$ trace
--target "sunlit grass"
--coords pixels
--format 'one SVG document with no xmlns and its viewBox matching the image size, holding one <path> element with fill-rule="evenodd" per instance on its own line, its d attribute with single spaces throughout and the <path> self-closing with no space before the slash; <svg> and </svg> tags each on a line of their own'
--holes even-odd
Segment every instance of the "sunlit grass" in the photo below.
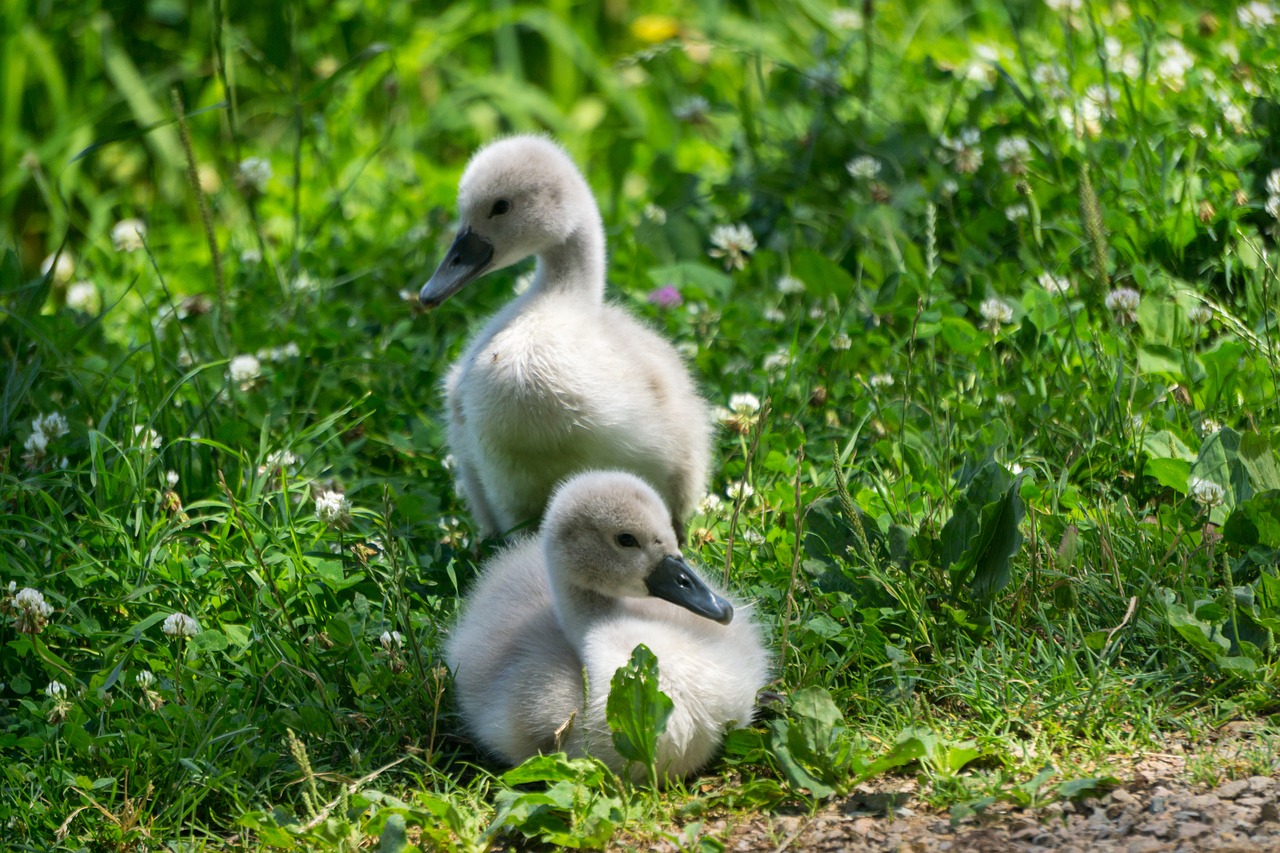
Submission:
<svg viewBox="0 0 1280 853">
<path fill-rule="evenodd" d="M 765 15 L 701 5 L 646 18 L 618 4 L 426 10 L 394 2 L 359 16 L 266 10 L 252 19 L 173 18 L 155 5 L 126 22 L 112 9 L 21 8 L 1 35 L 17 100 L 0 117 L 4 241 L 0 294 L 0 820 L 14 845 L 95 849 L 146 843 L 348 846 L 370 839 L 472 849 L 507 831 L 558 844 L 697 832 L 705 814 L 810 807 L 880 772 L 917 773 L 924 802 L 957 810 L 1086 794 L 1167 735 L 1274 710 L 1280 616 L 1275 239 L 1280 202 L 1280 55 L 1264 4 L 1162 7 L 875 5 L 873 18 L 818 4 Z M 610 233 L 610 293 L 674 340 L 722 416 L 713 492 L 691 524 L 690 556 L 758 604 L 775 649 L 778 702 L 730 739 L 713 776 L 662 792 L 630 789 L 589 760 L 536 762 L 503 777 L 462 734 L 438 652 L 460 596 L 493 543 L 479 541 L 452 483 L 437 386 L 470 327 L 507 300 L 522 268 L 490 277 L 431 315 L 409 301 L 450 239 L 456 178 L 474 146 L 506 130 L 548 130 L 566 143 L 596 188 Z M 226 278 L 223 298 L 169 106 L 177 85 Z M 1196 758 L 1197 782 L 1267 771 L 1262 752 Z"/>
</svg>

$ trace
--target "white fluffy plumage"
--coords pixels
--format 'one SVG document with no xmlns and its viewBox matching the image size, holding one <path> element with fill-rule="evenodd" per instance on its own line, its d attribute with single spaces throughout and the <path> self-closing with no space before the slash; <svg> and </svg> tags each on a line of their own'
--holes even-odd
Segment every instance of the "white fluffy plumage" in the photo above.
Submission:
<svg viewBox="0 0 1280 853">
<path fill-rule="evenodd" d="M 487 535 L 501 535 L 526 522 L 538 522 L 556 483 L 584 469 L 618 468 L 631 471 L 649 482 L 663 497 L 679 532 L 704 492 L 710 455 L 711 422 L 708 411 L 679 355 L 669 343 L 622 308 L 605 301 L 605 237 L 600 215 L 590 188 L 569 156 L 549 138 L 516 135 L 490 144 L 476 153 L 461 177 L 458 200 L 460 228 L 457 240 L 421 293 L 423 304 L 436 306 L 480 276 L 536 254 L 537 268 L 531 287 L 488 321 L 450 370 L 444 384 L 448 414 L 447 441 L 457 461 L 456 472 L 463 494 L 480 527 Z"/>
<path fill-rule="evenodd" d="M 660 688 L 673 700 L 674 709 L 657 747 L 660 778 L 684 777 L 696 772 L 715 756 L 727 727 L 751 722 L 757 694 L 769 678 L 769 658 L 749 608 L 726 600 L 680 560 L 676 537 L 660 495 L 638 478 L 622 471 L 583 473 L 560 486 L 550 503 L 541 532 L 511 544 L 486 564 L 446 644 L 446 658 L 455 675 L 456 695 L 468 727 L 485 748 L 512 765 L 540 752 L 590 753 L 615 769 L 641 779 L 644 768 L 628 767 L 613 746 L 604 710 L 612 677 L 641 642 L 658 658 Z M 682 575 L 680 590 L 675 595 L 661 593 L 658 578 L 673 570 Z"/>
</svg>

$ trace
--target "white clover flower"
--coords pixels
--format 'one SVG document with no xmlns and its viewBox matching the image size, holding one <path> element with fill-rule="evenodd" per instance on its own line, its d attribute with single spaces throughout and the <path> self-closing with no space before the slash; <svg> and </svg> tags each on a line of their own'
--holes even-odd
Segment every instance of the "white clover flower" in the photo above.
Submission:
<svg viewBox="0 0 1280 853">
<path fill-rule="evenodd" d="M 111 230 L 111 238 L 114 248 L 121 252 L 132 252 L 142 248 L 147 234 L 147 226 L 140 219 L 130 218 L 119 221 Z"/>
<path fill-rule="evenodd" d="M 1275 24 L 1277 16 L 1276 7 L 1261 0 L 1254 0 L 1237 8 L 1237 17 L 1240 24 L 1244 27 L 1252 29 L 1258 29 L 1269 28 Z"/>
<path fill-rule="evenodd" d="M 1266 180 L 1266 189 L 1269 194 L 1280 194 L 1280 168 L 1270 171 Z"/>
<path fill-rule="evenodd" d="M 317 280 L 304 270 L 299 272 L 289 283 L 289 289 L 296 293 L 305 293 L 316 289 L 318 285 Z"/>
<path fill-rule="evenodd" d="M 873 156 L 861 155 L 847 162 L 846 169 L 854 179 L 869 180 L 878 176 L 882 168 L 879 160 Z"/>
<path fill-rule="evenodd" d="M 1212 419 L 1206 418 L 1201 421 L 1200 430 L 1203 437 L 1207 437 L 1217 432 L 1222 428 L 1219 421 Z"/>
<path fill-rule="evenodd" d="M 1264 206 L 1265 211 L 1274 219 L 1280 220 L 1280 194 L 1274 194 L 1269 196 Z"/>
<path fill-rule="evenodd" d="M 748 528 L 741 531 L 741 538 L 744 543 L 751 546 L 756 546 L 762 544 L 765 540 L 764 534 L 752 528 Z"/>
<path fill-rule="evenodd" d="M 342 493 L 331 490 L 324 490 L 315 500 L 317 518 L 329 525 L 341 526 L 348 520 L 350 511 L 350 505 L 346 497 Z"/>
<path fill-rule="evenodd" d="M 746 392 L 732 394 L 729 400 L 729 408 L 734 414 L 743 415 L 749 415 L 757 413 L 760 409 L 761 404 L 759 398 L 754 394 Z"/>
<path fill-rule="evenodd" d="M 295 465 L 298 461 L 298 457 L 292 451 L 285 449 L 270 452 L 258 470 L 259 474 L 264 474 L 268 471 L 273 471 L 281 469 L 287 469 L 292 473 Z"/>
<path fill-rule="evenodd" d="M 1139 434 L 1145 431 L 1146 425 L 1146 421 L 1142 415 L 1132 415 L 1129 419 L 1129 425 L 1132 432 Z"/>
<path fill-rule="evenodd" d="M 1158 48 L 1157 52 L 1161 58 L 1157 64 L 1156 71 L 1158 77 L 1167 85 L 1176 91 L 1181 89 L 1185 82 L 1185 74 L 1195 66 L 1195 60 L 1180 40 L 1165 40 Z"/>
<path fill-rule="evenodd" d="M 1064 276 L 1056 275 L 1046 271 L 1039 275 L 1037 280 L 1041 287 L 1050 293 L 1060 296 L 1070 294 L 1072 287 L 1071 281 Z"/>
<path fill-rule="evenodd" d="M 748 257 L 757 247 L 756 239 L 747 225 L 739 223 L 734 225 L 720 225 L 714 228 L 710 236 L 712 248 L 707 251 L 711 257 L 724 258 L 725 269 L 744 269 Z"/>
<path fill-rule="evenodd" d="M 65 417 L 60 413 L 55 412 L 47 415 L 40 415 L 32 421 L 32 429 L 42 433 L 51 440 L 65 435 L 70 431 Z"/>
<path fill-rule="evenodd" d="M 646 204 L 643 210 L 643 214 L 644 218 L 659 225 L 665 224 L 667 220 L 667 213 L 662 207 L 651 202 Z"/>
<path fill-rule="evenodd" d="M 233 357 L 228 365 L 227 375 L 230 381 L 237 384 L 241 391 L 249 390 L 261 375 L 261 364 L 258 358 L 253 355 L 243 354 Z"/>
<path fill-rule="evenodd" d="M 786 371 L 790 367 L 792 360 L 790 353 L 783 351 L 777 351 L 765 356 L 762 362 L 762 367 L 766 372 L 773 373 L 781 373 Z"/>
<path fill-rule="evenodd" d="M 134 426 L 133 431 L 137 446 L 157 450 L 162 446 L 163 440 L 161 436 L 154 430 L 139 424 Z"/>
<path fill-rule="evenodd" d="M 851 337 L 846 332 L 838 332 L 831 340 L 830 345 L 832 349 L 840 351 L 850 350 L 852 343 Z"/>
<path fill-rule="evenodd" d="M 752 486 L 744 481 L 735 481 L 728 484 L 726 488 L 726 494 L 732 501 L 745 500 L 754 494 L 754 490 Z"/>
<path fill-rule="evenodd" d="M 1028 205 L 1024 203 L 1016 203 L 1006 207 L 1004 212 L 1007 219 L 1011 222 L 1016 222 L 1029 216 L 1030 212 Z"/>
<path fill-rule="evenodd" d="M 1001 139 L 996 146 L 995 152 L 997 158 L 1005 170 L 1020 175 L 1026 171 L 1026 163 L 1030 160 L 1031 152 L 1029 142 L 1024 136 L 1016 135 Z"/>
<path fill-rule="evenodd" d="M 1060 63 L 1042 63 L 1034 67 L 1031 76 L 1033 81 L 1044 90 L 1047 97 L 1056 99 L 1063 97 L 1066 93 L 1065 84 L 1068 78 L 1066 70 Z"/>
<path fill-rule="evenodd" d="M 872 388 L 877 389 L 890 387 L 895 384 L 895 380 L 892 374 L 888 373 L 879 373 L 868 376 L 868 383 Z"/>
<path fill-rule="evenodd" d="M 778 292 L 787 295 L 799 294 L 806 292 L 806 286 L 802 280 L 792 275 L 783 275 L 777 281 L 775 286 Z"/>
<path fill-rule="evenodd" d="M 1238 104 L 1234 103 L 1228 103 L 1223 108 L 1223 117 L 1235 132 L 1242 132 L 1246 123 L 1246 114 L 1245 109 Z"/>
<path fill-rule="evenodd" d="M 69 694 L 68 688 L 60 682 L 55 680 L 50 682 L 45 691 L 48 696 L 56 701 L 64 700 Z"/>
<path fill-rule="evenodd" d="M 144 690 L 148 689 L 155 683 L 155 678 L 152 671 L 143 669 L 135 675 L 135 683 Z"/>
<path fill-rule="evenodd" d="M 697 343 L 692 341 L 679 341 L 674 345 L 677 352 L 683 359 L 693 359 L 697 356 L 699 349 Z"/>
<path fill-rule="evenodd" d="M 39 619 L 47 619 L 54 609 L 47 602 L 41 592 L 33 588 L 26 587 L 16 593 L 13 598 L 12 605 L 19 615 L 26 614 Z"/>
<path fill-rule="evenodd" d="M 380 637 L 381 645 L 388 651 L 402 648 L 403 644 L 403 639 L 402 634 L 398 631 L 384 631 Z"/>
<path fill-rule="evenodd" d="M 1188 319 L 1195 325 L 1204 325 L 1210 322 L 1213 316 L 1213 311 L 1209 306 L 1202 304 L 1197 304 L 1188 309 Z"/>
<path fill-rule="evenodd" d="M 173 470 L 168 470 L 165 475 L 165 481 L 167 488 L 171 490 L 175 488 L 179 481 L 179 474 Z"/>
<path fill-rule="evenodd" d="M 997 328 L 1001 324 L 1009 324 L 1013 318 L 1013 309 L 1011 305 L 998 297 L 992 297 L 983 301 L 979 307 L 979 312 L 986 322 L 985 325 L 989 328 Z"/>
<path fill-rule="evenodd" d="M 42 276 L 49 276 L 52 271 L 52 280 L 59 284 L 69 282 L 75 270 L 75 261 L 68 251 L 47 256 L 41 263 L 40 270 Z"/>
<path fill-rule="evenodd" d="M 944 134 L 939 138 L 939 145 L 944 149 L 943 161 L 952 163 L 959 174 L 971 174 L 977 172 L 983 162 L 983 152 L 980 146 L 980 132 L 975 128 L 969 127 L 961 130 L 958 136 L 954 138 Z"/>
<path fill-rule="evenodd" d="M 1131 288 L 1119 288 L 1109 292 L 1105 299 L 1105 307 L 1114 314 L 1118 323 L 1125 325 L 1135 322 L 1140 299 L 1140 295 L 1138 291 Z"/>
<path fill-rule="evenodd" d="M 955 196 L 959 188 L 958 182 L 951 178 L 947 178 L 942 181 L 939 188 L 941 195 L 945 198 L 950 198 Z"/>
<path fill-rule="evenodd" d="M 1005 407 L 1010 407 L 1014 405 L 1015 399 L 1012 395 L 1004 392 L 996 394 L 996 401 L 998 405 Z"/>
<path fill-rule="evenodd" d="M 242 250 L 239 257 L 241 263 L 247 266 L 256 265 L 262 261 L 262 255 L 260 250 L 256 248 L 247 248 Z"/>
<path fill-rule="evenodd" d="M 1189 493 L 1194 499 L 1205 508 L 1210 509 L 1223 505 L 1226 497 L 1225 489 L 1217 483 L 1197 477 L 1191 477 L 1188 482 Z"/>
<path fill-rule="evenodd" d="M 195 619 L 181 612 L 175 612 L 166 617 L 162 626 L 162 631 L 167 635 L 180 638 L 186 638 L 193 637 L 200 632 L 200 628 Z"/>
<path fill-rule="evenodd" d="M 762 317 L 768 322 L 774 324 L 780 324 L 786 321 L 786 313 L 779 307 L 775 306 L 771 306 L 762 311 Z"/>
<path fill-rule="evenodd" d="M 447 471 L 453 471 L 456 466 L 456 457 L 451 453 L 445 455 L 440 461 L 443 468 Z"/>
<path fill-rule="evenodd" d="M 102 305 L 98 288 L 92 281 L 82 280 L 68 285 L 66 293 L 66 306 L 74 311 L 85 314 L 96 314 Z"/>
<path fill-rule="evenodd" d="M 238 179 L 241 185 L 258 193 L 262 193 L 273 175 L 273 170 L 269 161 L 261 157 L 248 157 L 240 163 L 238 169 Z"/>
<path fill-rule="evenodd" d="M 706 98 L 699 95 L 695 95 L 686 99 L 674 107 L 673 114 L 680 121 L 691 123 L 700 123 L 706 121 L 710 110 L 710 104 Z"/>
<path fill-rule="evenodd" d="M 16 581 L 11 580 L 8 585 L 7 589 L 10 596 L 14 596 L 17 588 Z M 22 544 L 20 541 L 20 547 Z"/>
<path fill-rule="evenodd" d="M 1061 13 L 1066 12 L 1071 13 L 1080 11 L 1083 6 L 1083 0 L 1045 0 L 1046 7 L 1053 11 Z"/>
<path fill-rule="evenodd" d="M 847 30 L 861 30 L 864 26 L 864 19 L 861 12 L 852 8 L 836 8 L 831 11 L 830 16 L 831 25 L 836 29 Z"/>
<path fill-rule="evenodd" d="M 709 493 L 703 497 L 697 506 L 696 513 L 701 516 L 708 516 L 716 514 L 720 509 L 723 502 L 719 495 L 713 493 Z"/>
<path fill-rule="evenodd" d="M 47 451 L 49 438 L 42 432 L 37 430 L 32 432 L 24 442 L 24 449 L 32 456 L 38 458 L 43 456 Z"/>
</svg>

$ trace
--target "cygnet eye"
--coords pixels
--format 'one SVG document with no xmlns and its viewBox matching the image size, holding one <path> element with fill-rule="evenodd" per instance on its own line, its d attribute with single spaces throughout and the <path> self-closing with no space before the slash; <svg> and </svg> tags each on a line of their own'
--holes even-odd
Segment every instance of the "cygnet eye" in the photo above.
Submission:
<svg viewBox="0 0 1280 853">
<path fill-rule="evenodd" d="M 493 203 L 489 217 L 491 217 L 503 215 L 509 212 L 511 208 L 511 204 L 509 200 L 505 199 L 499 199 Z"/>
<path fill-rule="evenodd" d="M 623 547 L 639 547 L 639 543 L 635 536 L 629 533 L 623 533 L 617 534 L 616 539 L 617 544 Z"/>
</svg>

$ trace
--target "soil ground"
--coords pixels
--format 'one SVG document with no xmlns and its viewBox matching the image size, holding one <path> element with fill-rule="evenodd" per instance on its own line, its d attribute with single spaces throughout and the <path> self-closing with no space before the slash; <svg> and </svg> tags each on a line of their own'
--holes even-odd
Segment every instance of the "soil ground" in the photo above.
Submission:
<svg viewBox="0 0 1280 853">
<path fill-rule="evenodd" d="M 776 815 L 706 825 L 705 831 L 722 838 L 728 829 L 727 851 L 853 851 L 981 853 L 1011 851 L 1058 851 L 1144 853 L 1219 851 L 1280 851 L 1280 755 L 1247 724 L 1233 724 L 1209 740 L 1193 742 L 1173 737 L 1161 749 L 1128 759 L 1129 772 L 1114 770 L 1125 763 L 1117 760 L 1109 770 L 1121 783 L 1099 796 L 1073 802 L 1055 801 L 1035 810 L 997 803 L 980 814 L 953 821 L 949 813 L 929 807 L 918 795 L 915 779 L 886 777 L 858 788 L 850 797 L 834 802 L 813 816 Z"/>
</svg>

